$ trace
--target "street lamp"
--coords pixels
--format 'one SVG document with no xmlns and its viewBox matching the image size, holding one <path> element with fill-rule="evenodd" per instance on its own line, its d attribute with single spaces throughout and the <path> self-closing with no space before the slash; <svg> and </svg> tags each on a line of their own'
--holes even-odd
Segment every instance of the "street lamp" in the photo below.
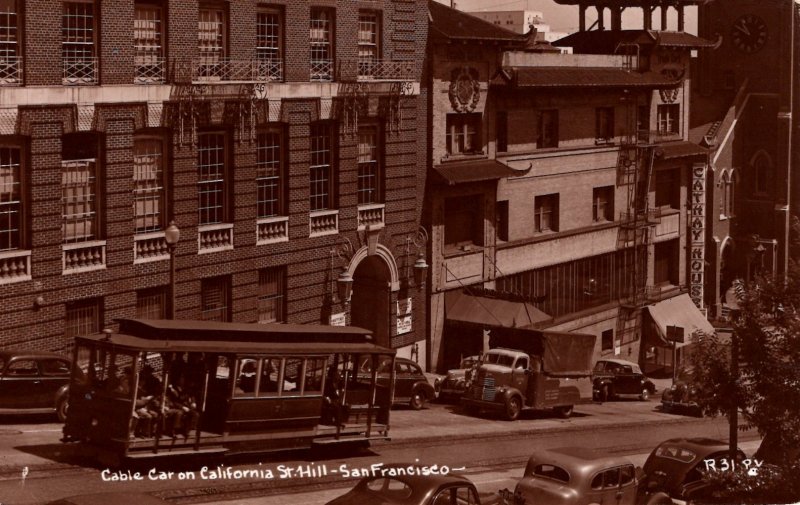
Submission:
<svg viewBox="0 0 800 505">
<path fill-rule="evenodd" d="M 176 296 L 175 275 L 176 270 L 175 265 L 175 250 L 180 238 L 180 231 L 173 219 L 171 220 L 165 231 L 165 239 L 168 249 L 170 257 L 170 280 L 169 278 L 170 290 L 169 319 L 175 319 L 176 309 L 176 304 L 175 300 Z"/>
<path fill-rule="evenodd" d="M 345 305 L 349 305 L 351 298 L 354 280 L 352 276 L 349 272 L 345 270 L 338 275 L 337 282 L 337 291 L 339 298 Z"/>
</svg>

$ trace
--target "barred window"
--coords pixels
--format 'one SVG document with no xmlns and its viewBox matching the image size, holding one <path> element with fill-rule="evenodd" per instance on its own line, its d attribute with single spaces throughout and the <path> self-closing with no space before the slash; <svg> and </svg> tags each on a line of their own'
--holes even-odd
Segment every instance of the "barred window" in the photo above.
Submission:
<svg viewBox="0 0 800 505">
<path fill-rule="evenodd" d="M 142 319 L 166 319 L 167 291 L 166 286 L 136 291 L 136 317 Z"/>
<path fill-rule="evenodd" d="M 89 133 L 75 133 L 62 136 L 62 162 L 61 175 L 62 197 L 62 235 L 64 243 L 83 242 L 97 239 L 99 235 L 97 176 L 97 153 L 99 141 L 95 134 Z"/>
<path fill-rule="evenodd" d="M 134 212 L 135 232 L 140 233 L 159 230 L 163 229 L 164 203 L 163 142 L 159 139 L 146 138 L 141 138 L 135 140 L 134 149 L 133 200 Z"/>
<path fill-rule="evenodd" d="M 93 2 L 83 2 L 73 1 L 63 3 L 62 28 L 62 55 L 65 65 L 65 71 L 64 78 L 69 82 L 95 82 L 96 30 L 95 7 Z"/>
<path fill-rule="evenodd" d="M 263 218 L 281 215 L 283 211 L 283 186 L 282 134 L 278 129 L 259 133 L 257 137 L 257 173 L 256 177 L 257 189 L 257 206 L 258 218 Z"/>
<path fill-rule="evenodd" d="M 64 335 L 68 338 L 73 338 L 77 336 L 96 334 L 100 332 L 101 326 L 102 299 L 92 299 L 69 303 L 66 305 L 65 326 Z"/>
<path fill-rule="evenodd" d="M 230 320 L 229 294 L 230 286 L 230 279 L 227 275 L 220 277 L 210 278 L 201 280 L 201 320 L 210 321 L 220 321 L 225 322 Z"/>
<path fill-rule="evenodd" d="M 17 249 L 22 247 L 22 215 L 23 211 L 22 194 L 22 177 L 21 150 L 17 147 L 0 146 L 0 251 Z"/>
<path fill-rule="evenodd" d="M 205 63 L 215 63 L 225 58 L 226 54 L 226 40 L 227 36 L 226 23 L 226 13 L 224 9 L 204 8 L 199 9 L 198 26 L 198 43 L 200 59 Z"/>
<path fill-rule="evenodd" d="M 378 128 L 374 126 L 359 127 L 358 158 L 358 185 L 357 189 L 358 197 L 358 204 L 371 204 L 381 202 L 381 173 Z"/>
<path fill-rule="evenodd" d="M 270 268 L 259 270 L 258 301 L 258 323 L 280 322 L 281 323 L 286 322 L 285 314 L 286 271 L 285 267 Z"/>
<path fill-rule="evenodd" d="M 364 61 L 370 61 L 380 59 L 380 26 L 378 14 L 376 12 L 362 11 L 359 13 L 358 30 L 358 52 L 359 60 Z"/>
<path fill-rule="evenodd" d="M 257 39 L 256 46 L 256 52 L 258 60 L 280 60 L 282 57 L 282 39 L 283 23 L 281 13 L 278 9 L 266 9 L 257 13 L 256 28 Z"/>
<path fill-rule="evenodd" d="M 158 5 L 144 4 L 137 2 L 135 6 L 134 23 L 134 54 L 137 82 L 163 82 L 165 75 L 163 65 L 164 52 L 163 47 L 164 29 L 162 8 Z"/>
<path fill-rule="evenodd" d="M 2 79 L 9 77 L 4 74 L 4 66 L 14 64 L 19 54 L 19 19 L 18 12 L 15 0 L 0 0 L 0 83 L 5 81 Z"/>
<path fill-rule="evenodd" d="M 332 126 L 327 123 L 316 123 L 311 126 L 310 143 L 311 164 L 310 171 L 310 210 L 314 211 L 331 209 L 332 204 L 332 158 L 333 154 L 332 139 Z"/>
<path fill-rule="evenodd" d="M 226 190 L 227 161 L 226 154 L 226 135 L 222 133 L 204 133 L 199 136 L 198 143 L 198 191 L 199 225 L 215 224 L 225 222 L 227 205 Z"/>
</svg>

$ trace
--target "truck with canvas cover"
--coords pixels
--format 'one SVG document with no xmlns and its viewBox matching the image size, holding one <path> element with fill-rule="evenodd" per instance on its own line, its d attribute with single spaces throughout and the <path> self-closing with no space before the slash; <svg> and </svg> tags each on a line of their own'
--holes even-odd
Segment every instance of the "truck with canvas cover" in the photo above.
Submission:
<svg viewBox="0 0 800 505">
<path fill-rule="evenodd" d="M 492 328 L 490 339 L 490 350 L 484 355 L 469 391 L 461 399 L 467 413 L 474 413 L 484 410 L 502 412 L 508 420 L 516 420 L 523 409 L 544 410 L 553 410 L 562 417 L 569 417 L 580 396 L 577 386 L 569 384 L 562 384 L 562 380 L 591 377 L 593 357 L 596 335 L 517 328 Z"/>
</svg>

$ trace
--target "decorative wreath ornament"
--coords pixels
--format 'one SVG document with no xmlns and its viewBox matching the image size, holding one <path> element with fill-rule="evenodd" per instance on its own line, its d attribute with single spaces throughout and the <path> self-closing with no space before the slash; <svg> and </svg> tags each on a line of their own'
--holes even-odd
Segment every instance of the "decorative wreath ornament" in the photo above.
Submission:
<svg viewBox="0 0 800 505">
<path fill-rule="evenodd" d="M 667 103 L 672 103 L 676 101 L 678 97 L 679 91 L 678 87 L 673 89 L 660 89 L 659 94 L 662 102 Z"/>
<path fill-rule="evenodd" d="M 471 112 L 475 110 L 480 98 L 480 84 L 478 80 L 477 70 L 466 67 L 452 71 L 451 83 L 449 90 L 449 96 L 453 109 L 457 112 Z"/>
</svg>

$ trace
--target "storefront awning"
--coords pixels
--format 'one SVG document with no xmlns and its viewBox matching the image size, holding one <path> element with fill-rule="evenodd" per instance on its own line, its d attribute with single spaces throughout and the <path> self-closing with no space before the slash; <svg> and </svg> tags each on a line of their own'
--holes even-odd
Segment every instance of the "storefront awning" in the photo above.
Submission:
<svg viewBox="0 0 800 505">
<path fill-rule="evenodd" d="M 508 300 L 498 296 L 483 296 L 468 293 L 463 290 L 456 290 L 445 293 L 445 315 L 447 320 L 465 323 L 512 328 L 521 328 L 552 319 L 549 315 L 541 311 L 529 302 Z"/>
<path fill-rule="evenodd" d="M 443 163 L 435 167 L 434 170 L 446 184 L 451 185 L 462 183 L 487 181 L 510 177 L 516 177 L 527 174 L 529 170 L 520 170 L 514 169 L 494 159 L 482 159 L 478 160 L 469 160 Z"/>
<path fill-rule="evenodd" d="M 684 343 L 677 343 L 678 348 L 690 343 L 692 334 L 699 330 L 708 334 L 714 333 L 714 328 L 693 302 L 687 293 L 668 299 L 646 307 L 658 331 L 659 336 L 666 346 L 672 347 L 672 343 L 667 338 L 667 326 L 678 326 L 684 328 Z"/>
</svg>

